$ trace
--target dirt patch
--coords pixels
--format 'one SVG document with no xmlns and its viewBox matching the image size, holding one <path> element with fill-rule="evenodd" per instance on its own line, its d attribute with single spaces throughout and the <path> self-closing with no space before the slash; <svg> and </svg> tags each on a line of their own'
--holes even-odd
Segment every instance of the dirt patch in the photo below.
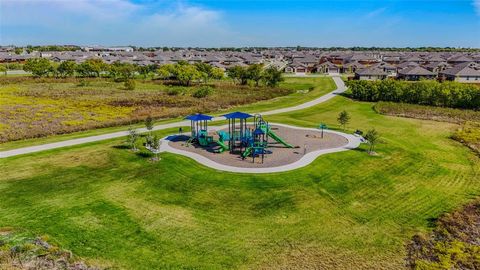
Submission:
<svg viewBox="0 0 480 270">
<path fill-rule="evenodd" d="M 345 137 L 333 133 L 325 132 L 322 139 L 321 131 L 306 130 L 272 125 L 272 131 L 285 141 L 294 146 L 294 148 L 288 148 L 269 137 L 269 146 L 265 155 L 263 163 L 261 157 L 255 158 L 255 164 L 250 156 L 244 160 L 241 157 L 240 153 L 231 153 L 227 151 L 220 153 L 214 153 L 219 147 L 215 142 L 206 147 L 202 147 L 197 145 L 187 145 L 188 136 L 179 135 L 173 138 L 169 141 L 169 145 L 173 148 L 199 154 L 221 164 L 230 166 L 246 168 L 261 168 L 276 167 L 286 165 L 298 161 L 306 154 L 314 151 L 341 147 L 347 145 L 348 141 Z M 214 140 L 218 140 L 218 135 L 214 132 L 210 132 L 210 135 L 214 137 Z"/>
</svg>

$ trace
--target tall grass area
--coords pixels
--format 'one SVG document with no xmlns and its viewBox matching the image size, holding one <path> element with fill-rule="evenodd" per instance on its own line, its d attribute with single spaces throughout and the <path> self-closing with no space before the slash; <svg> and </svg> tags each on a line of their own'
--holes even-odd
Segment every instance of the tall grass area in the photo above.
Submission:
<svg viewBox="0 0 480 270">
<path fill-rule="evenodd" d="M 322 78 L 287 78 L 280 84 L 279 88 L 290 90 L 291 94 L 262 101 L 250 100 L 247 102 L 254 102 L 250 105 L 244 105 L 232 106 L 228 109 L 224 109 L 219 111 L 209 113 L 215 115 L 220 115 L 228 111 L 237 110 L 247 111 L 252 113 L 298 105 L 323 95 L 334 90 L 336 86 L 331 78 L 326 77 Z M 39 138 L 11 141 L 4 143 L 0 143 L 0 150 L 6 150 L 34 145 L 59 141 L 103 134 L 111 132 L 127 130 L 126 126 L 110 126 L 112 127 L 98 128 L 58 135 L 57 134 Z M 186 112 L 181 112 L 180 117 L 156 120 L 156 124 L 161 124 L 181 120 L 186 114 Z M 146 91 L 151 90 L 151 84 L 138 83 L 137 90 L 142 91 Z M 128 124 L 135 127 L 143 127 L 143 123 L 131 123 L 127 121 Z M 158 89 L 153 91 L 166 91 L 161 85 L 156 85 Z M 44 78 L 39 81 L 47 81 L 56 79 L 50 78 Z M 33 126 L 42 130 L 43 126 Z M 118 87 L 121 87 L 121 84 L 114 84 Z M 2 129 L 0 120 L 0 134 Z M 65 83 L 72 79 L 66 79 Z M 172 88 L 176 90 L 181 88 Z M 131 92 L 126 90 L 127 94 Z M 94 82 L 99 80 L 91 80 Z M 6 124 L 3 128 L 7 128 Z M 61 81 L 64 79 L 58 79 Z M 221 93 L 218 95 L 221 97 Z"/>
<path fill-rule="evenodd" d="M 367 155 L 365 146 L 355 150 L 321 156 L 309 166 L 295 171 L 265 175 L 249 175 L 218 172 L 202 166 L 187 157 L 164 153 L 160 162 L 154 163 L 128 150 L 114 147 L 123 144 L 121 139 L 3 159 L 0 179 L 0 227 L 11 227 L 36 235 L 48 235 L 53 242 L 87 260 L 124 269 L 316 269 L 400 269 L 404 266 L 405 244 L 416 232 L 428 232 L 431 221 L 440 215 L 468 202 L 480 194 L 480 159 L 464 146 L 449 138 L 457 124 L 394 117 L 377 114 L 370 103 L 355 102 L 343 97 L 337 97 L 326 103 L 305 110 L 267 117 L 267 121 L 314 127 L 323 122 L 332 128 L 336 128 L 336 118 L 342 109 L 352 115 L 348 130 L 376 127 L 383 139 L 376 149 L 378 156 Z M 168 129 L 158 135 L 176 132 Z"/>
<path fill-rule="evenodd" d="M 0 87 L 0 142 L 68 133 L 89 129 L 107 127 L 139 122 L 149 116 L 162 119 L 183 116 L 196 112 L 212 112 L 237 106 L 274 98 L 291 94 L 292 90 L 280 88 L 238 86 L 222 81 L 213 83 L 209 88 L 204 86 L 186 87 L 164 85 L 153 81 L 143 82 L 139 81 L 135 90 L 125 89 L 122 83 L 117 83 L 107 80 L 87 80 L 83 79 L 77 83 L 71 82 L 67 79 L 57 82 L 46 79 L 46 82 L 30 79 L 22 83 L 7 84 Z M 206 89 L 202 95 L 197 94 Z"/>
<path fill-rule="evenodd" d="M 467 121 L 471 121 L 480 122 L 480 111 L 469 110 L 449 108 L 437 107 L 404 103 L 384 102 L 377 102 L 374 107 L 377 112 L 388 115 L 420 119 L 429 120 L 441 121 L 461 124 Z"/>
</svg>

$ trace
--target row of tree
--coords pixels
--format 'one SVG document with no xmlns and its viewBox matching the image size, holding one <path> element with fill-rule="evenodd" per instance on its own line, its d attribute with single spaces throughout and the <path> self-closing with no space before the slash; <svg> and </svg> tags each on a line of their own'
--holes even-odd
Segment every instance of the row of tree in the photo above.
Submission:
<svg viewBox="0 0 480 270">
<path fill-rule="evenodd" d="M 156 71 L 156 66 L 152 65 L 143 67 L 127 63 L 116 62 L 111 64 L 108 64 L 99 59 L 90 59 L 80 64 L 73 61 L 65 61 L 60 63 L 52 62 L 44 58 L 33 58 L 27 60 L 23 66 L 23 70 L 31 73 L 36 77 L 45 77 L 49 76 L 58 77 L 71 77 L 75 76 L 80 77 L 108 77 L 116 79 L 118 78 L 129 79 L 133 78 L 136 73 L 146 76 L 151 73 Z"/>
<path fill-rule="evenodd" d="M 246 85 L 250 82 L 254 82 L 255 86 L 259 86 L 261 82 L 270 87 L 274 87 L 278 85 L 282 80 L 283 82 L 282 72 L 274 67 L 264 68 L 263 64 L 254 64 L 246 67 L 236 66 L 231 68 L 227 70 L 227 75 L 236 82 L 241 85 Z"/>
<path fill-rule="evenodd" d="M 157 76 L 162 79 L 169 80 L 176 80 L 180 85 L 189 86 L 195 82 L 201 82 L 206 83 L 210 80 L 222 79 L 225 76 L 223 70 L 205 63 L 199 63 L 191 64 L 185 61 L 181 61 L 174 64 L 168 64 L 160 66 L 154 65 L 140 66 L 128 63 L 120 62 L 115 62 L 111 64 L 107 64 L 100 59 L 89 59 L 79 64 L 73 61 L 66 61 L 59 63 L 53 62 L 43 58 L 33 58 L 27 60 L 23 67 L 25 71 L 30 72 L 36 77 L 47 77 L 49 76 L 62 78 L 75 76 L 80 77 L 108 77 L 117 80 L 129 80 L 133 78 L 138 74 L 146 79 L 149 76 Z M 239 84 L 245 85 L 252 81 L 258 87 L 262 81 L 266 85 L 272 87 L 277 86 L 282 80 L 282 72 L 273 67 L 265 69 L 262 64 L 255 64 L 247 67 L 236 66 L 227 70 L 228 76 Z"/>
<path fill-rule="evenodd" d="M 180 84 L 186 86 L 190 86 L 194 82 L 198 81 L 202 81 L 206 84 L 209 80 L 216 79 L 221 79 L 224 77 L 224 73 L 222 69 L 215 67 L 205 63 L 200 63 L 190 64 L 185 61 L 181 61 L 175 64 L 169 64 L 163 65 L 157 70 L 157 74 L 163 79 L 175 80 Z"/>
<path fill-rule="evenodd" d="M 360 81 L 349 81 L 347 84 L 351 92 L 351 96 L 356 99 L 364 101 L 370 101 L 374 102 L 379 101 L 401 102 L 415 104 L 456 108 L 471 109 L 480 110 L 480 88 L 474 85 L 463 84 L 456 82 L 440 82 L 429 80 L 414 82 L 388 80 L 378 81 Z"/>
</svg>

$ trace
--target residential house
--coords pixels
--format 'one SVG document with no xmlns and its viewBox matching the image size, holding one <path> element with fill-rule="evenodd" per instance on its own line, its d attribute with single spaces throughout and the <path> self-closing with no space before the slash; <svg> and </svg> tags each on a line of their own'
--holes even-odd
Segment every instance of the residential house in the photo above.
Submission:
<svg viewBox="0 0 480 270">
<path fill-rule="evenodd" d="M 452 68 L 444 70 L 439 73 L 439 79 L 444 80 L 455 81 L 465 83 L 480 83 L 480 68 L 476 64 L 472 62 L 473 63 L 465 63 L 457 65 Z"/>
<path fill-rule="evenodd" d="M 370 67 L 368 68 L 360 69 L 355 72 L 355 75 L 354 79 L 359 80 L 383 80 L 383 79 L 387 78 L 388 73 L 383 70 L 383 69 L 376 67 Z"/>
<path fill-rule="evenodd" d="M 421 79 L 431 79 L 435 78 L 436 74 L 422 67 L 418 66 L 411 66 L 413 67 L 409 67 L 399 70 L 396 78 L 411 81 L 417 81 Z"/>
</svg>

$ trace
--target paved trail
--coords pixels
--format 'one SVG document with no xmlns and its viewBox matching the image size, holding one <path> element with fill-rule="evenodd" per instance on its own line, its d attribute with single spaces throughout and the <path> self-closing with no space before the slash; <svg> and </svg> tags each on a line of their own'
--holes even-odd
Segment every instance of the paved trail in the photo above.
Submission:
<svg viewBox="0 0 480 270">
<path fill-rule="evenodd" d="M 48 150 L 64 147 L 82 144 L 123 137 L 128 135 L 128 131 L 122 131 L 100 135 L 68 140 L 57 142 L 21 148 L 0 152 L 0 158 L 5 158 L 25 154 Z M 311 101 L 295 106 L 270 111 L 262 112 L 261 115 L 270 115 L 294 111 L 308 108 L 324 102 L 334 97 L 338 94 L 346 91 L 346 87 L 343 81 L 340 77 L 332 77 L 337 87 L 337 89 L 329 93 Z M 182 121 L 154 126 L 153 130 L 160 130 L 190 125 L 190 121 Z M 148 132 L 144 127 L 136 130 L 140 133 Z M 224 117 L 216 117 L 212 120 L 224 120 Z"/>
</svg>

